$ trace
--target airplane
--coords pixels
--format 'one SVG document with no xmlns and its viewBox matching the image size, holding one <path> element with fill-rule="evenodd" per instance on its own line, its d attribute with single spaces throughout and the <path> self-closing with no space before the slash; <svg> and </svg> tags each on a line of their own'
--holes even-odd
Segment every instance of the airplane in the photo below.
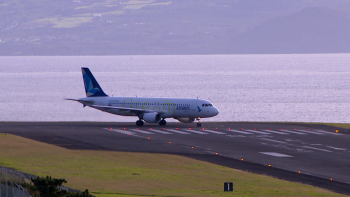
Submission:
<svg viewBox="0 0 350 197">
<path fill-rule="evenodd" d="M 184 123 L 192 123 L 196 118 L 197 122 L 197 127 L 201 127 L 200 119 L 216 116 L 219 112 L 217 108 L 215 108 L 213 104 L 208 101 L 202 99 L 172 98 L 158 98 L 136 97 L 111 97 L 106 95 L 89 69 L 85 67 L 81 67 L 85 88 L 86 98 L 72 99 L 67 98 L 66 100 L 76 101 L 83 104 L 83 107 L 87 106 L 105 112 L 117 115 L 126 116 L 138 116 L 136 123 L 137 126 L 144 126 L 144 121 L 150 123 L 157 123 L 160 125 L 166 125 L 166 118 L 173 118 Z"/>
</svg>

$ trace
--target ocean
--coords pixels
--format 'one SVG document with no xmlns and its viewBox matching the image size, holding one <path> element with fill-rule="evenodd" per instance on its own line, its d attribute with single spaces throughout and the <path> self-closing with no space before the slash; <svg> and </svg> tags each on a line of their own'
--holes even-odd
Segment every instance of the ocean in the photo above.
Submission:
<svg viewBox="0 0 350 197">
<path fill-rule="evenodd" d="M 112 96 L 165 97 L 201 98 L 211 101 L 220 111 L 219 116 L 205 119 L 201 121 L 272 121 L 295 122 L 323 122 L 346 123 L 350 122 L 350 54 L 319 54 L 305 55 L 293 54 L 291 55 L 190 55 L 146 56 L 56 56 L 0 57 L 0 81 L 1 85 L 0 102 L 0 121 L 87 121 L 134 122 L 138 118 L 117 116 L 86 107 L 76 102 L 63 100 L 66 98 L 78 98 L 85 97 L 84 86 L 80 67 L 89 67 L 105 93 Z"/>
</svg>

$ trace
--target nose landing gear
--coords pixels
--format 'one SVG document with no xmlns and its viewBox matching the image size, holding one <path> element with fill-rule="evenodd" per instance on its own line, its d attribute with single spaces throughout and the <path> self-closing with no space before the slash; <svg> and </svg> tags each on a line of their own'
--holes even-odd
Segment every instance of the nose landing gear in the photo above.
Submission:
<svg viewBox="0 0 350 197">
<path fill-rule="evenodd" d="M 166 125 L 166 123 L 165 119 L 162 119 L 159 123 L 159 125 Z"/>
<path fill-rule="evenodd" d="M 197 123 L 197 127 L 201 127 L 200 118 L 199 116 L 197 119 L 196 117 Z"/>
</svg>

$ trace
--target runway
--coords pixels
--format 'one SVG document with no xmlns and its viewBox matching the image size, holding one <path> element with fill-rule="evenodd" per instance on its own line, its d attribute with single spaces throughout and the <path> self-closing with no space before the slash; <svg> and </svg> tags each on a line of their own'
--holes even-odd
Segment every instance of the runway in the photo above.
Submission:
<svg viewBox="0 0 350 197">
<path fill-rule="evenodd" d="M 222 165 L 273 176 L 284 179 L 301 182 L 322 187 L 346 194 L 350 194 L 350 135 L 347 130 L 341 129 L 336 133 L 336 128 L 328 126 L 314 125 L 267 123 L 202 123 L 203 128 L 196 128 L 194 124 L 170 123 L 165 127 L 151 124 L 141 127 L 137 127 L 132 123 L 77 122 L 0 122 L 0 132 L 10 133 L 43 142 L 71 149 L 107 150 L 116 151 L 130 151 L 178 154 Z"/>
</svg>

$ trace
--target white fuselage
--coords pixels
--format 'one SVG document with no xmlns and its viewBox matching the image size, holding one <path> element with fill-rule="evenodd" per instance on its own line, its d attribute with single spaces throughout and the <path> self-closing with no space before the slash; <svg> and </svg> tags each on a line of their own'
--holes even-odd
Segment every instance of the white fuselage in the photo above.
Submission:
<svg viewBox="0 0 350 197">
<path fill-rule="evenodd" d="M 209 101 L 198 99 L 172 98 L 158 98 L 136 97 L 87 97 L 78 99 L 80 102 L 86 105 L 102 111 L 118 115 L 127 116 L 135 116 L 135 114 L 129 110 L 125 109 L 109 109 L 97 107 L 95 106 L 104 106 L 117 107 L 139 109 L 148 110 L 158 112 L 162 118 L 201 118 L 212 117 L 218 114 L 219 112 Z"/>
</svg>

